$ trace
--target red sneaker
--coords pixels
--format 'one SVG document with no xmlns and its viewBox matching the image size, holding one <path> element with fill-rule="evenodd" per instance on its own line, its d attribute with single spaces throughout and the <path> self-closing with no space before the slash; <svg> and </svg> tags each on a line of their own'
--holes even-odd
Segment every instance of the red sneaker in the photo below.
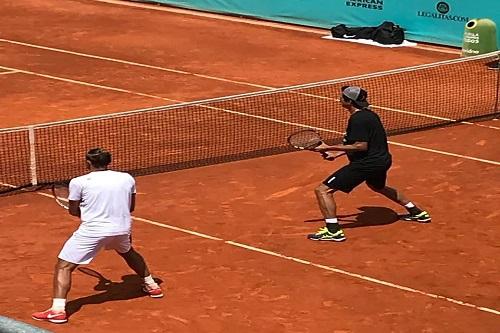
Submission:
<svg viewBox="0 0 500 333">
<path fill-rule="evenodd" d="M 67 316 L 65 311 L 57 311 L 50 309 L 47 310 L 42 312 L 36 312 L 32 314 L 32 318 L 36 320 L 43 321 L 48 321 L 52 323 L 56 323 L 58 324 L 65 323 L 68 321 Z"/>
<path fill-rule="evenodd" d="M 156 284 L 149 284 L 151 285 L 145 284 L 143 284 L 142 288 L 143 292 L 144 292 L 153 298 L 159 298 L 163 297 L 163 293 L 162 290 L 159 285 L 155 283 Z"/>
</svg>

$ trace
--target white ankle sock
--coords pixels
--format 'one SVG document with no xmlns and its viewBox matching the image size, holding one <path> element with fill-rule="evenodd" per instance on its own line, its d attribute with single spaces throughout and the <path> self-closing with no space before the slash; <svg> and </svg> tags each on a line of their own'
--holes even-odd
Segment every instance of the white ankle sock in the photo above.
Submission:
<svg viewBox="0 0 500 333">
<path fill-rule="evenodd" d="M 412 208 L 416 206 L 411 202 L 409 202 L 403 206 L 407 207 L 405 208 Z"/>
<path fill-rule="evenodd" d="M 51 309 L 59 311 L 65 311 L 66 299 L 59 298 L 55 298 L 54 297 L 53 302 Z"/>
<path fill-rule="evenodd" d="M 325 219 L 326 224 L 327 223 L 331 223 L 338 224 L 338 219 L 336 218 L 329 218 Z"/>
<path fill-rule="evenodd" d="M 153 278 L 152 275 L 150 275 L 143 278 L 145 284 L 150 285 L 156 284 L 156 283 Z"/>
</svg>

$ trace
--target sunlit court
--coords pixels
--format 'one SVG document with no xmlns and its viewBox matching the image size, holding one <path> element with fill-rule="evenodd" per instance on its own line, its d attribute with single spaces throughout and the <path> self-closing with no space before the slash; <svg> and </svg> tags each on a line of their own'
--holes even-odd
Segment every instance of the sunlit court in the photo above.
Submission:
<svg viewBox="0 0 500 333">
<path fill-rule="evenodd" d="M 465 57 L 457 47 L 417 42 L 412 46 L 391 48 L 329 39 L 329 29 L 127 1 L 102 0 L 2 0 L 0 7 L 0 258 L 2 262 L 0 293 L 0 332 L 16 332 L 17 324 L 32 332 L 338 332 L 498 332 L 500 327 L 500 148 L 500 74 L 498 70 L 500 50 Z M 132 214 L 132 246 L 142 254 L 165 297 L 153 298 L 141 289 L 142 279 L 113 251 L 102 251 L 88 264 L 75 268 L 66 304 L 67 322 L 58 325 L 32 319 L 32 313 L 51 306 L 54 268 L 61 248 L 80 224 L 80 219 L 67 213 L 67 196 L 51 192 L 61 185 L 65 189 L 72 178 L 86 174 L 86 151 L 100 146 L 113 154 L 110 169 L 130 173 L 136 180 L 136 207 Z M 402 220 L 406 209 L 362 184 L 349 193 L 335 192 L 339 224 L 345 234 L 346 241 L 312 241 L 306 237 L 326 224 L 314 191 L 329 175 L 349 162 L 345 156 L 329 161 L 316 151 L 294 149 L 287 140 L 294 131 L 312 130 L 330 145 L 341 145 L 350 116 L 341 100 L 347 85 L 366 89 L 371 110 L 378 115 L 387 133 L 392 162 L 386 181 L 432 215 L 431 223 Z"/>
</svg>

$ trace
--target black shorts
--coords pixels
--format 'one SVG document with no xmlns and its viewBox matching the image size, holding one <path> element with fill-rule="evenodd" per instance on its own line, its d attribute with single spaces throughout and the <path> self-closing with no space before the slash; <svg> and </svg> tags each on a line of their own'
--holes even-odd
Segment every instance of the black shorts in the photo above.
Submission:
<svg viewBox="0 0 500 333">
<path fill-rule="evenodd" d="M 368 185 L 380 190 L 385 187 L 387 175 L 390 165 L 386 167 L 364 168 L 352 164 L 348 164 L 335 172 L 325 179 L 323 183 L 325 185 L 332 189 L 339 190 L 346 193 L 350 192 L 356 187 L 365 181 Z"/>
</svg>

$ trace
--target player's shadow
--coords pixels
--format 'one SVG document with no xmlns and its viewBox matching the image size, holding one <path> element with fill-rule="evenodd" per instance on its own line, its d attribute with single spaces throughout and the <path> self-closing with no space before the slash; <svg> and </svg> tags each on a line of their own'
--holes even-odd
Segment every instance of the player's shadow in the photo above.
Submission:
<svg viewBox="0 0 500 333">
<path fill-rule="evenodd" d="M 359 213 L 344 215 L 339 215 L 338 218 L 343 228 L 349 229 L 347 228 L 368 227 L 375 226 L 388 225 L 396 222 L 400 220 L 400 216 L 394 210 L 385 207 L 369 206 L 358 207 Z M 324 221 L 323 219 L 314 219 L 310 220 L 306 220 L 305 222 L 309 222 Z"/>
<path fill-rule="evenodd" d="M 146 293 L 142 292 L 142 286 L 143 280 L 137 275 L 133 274 L 121 276 L 122 282 L 114 282 L 105 278 L 96 271 L 83 267 L 78 269 L 84 273 L 98 278 L 99 280 L 98 284 L 94 286 L 94 290 L 104 292 L 79 298 L 69 301 L 66 305 L 66 310 L 68 317 L 79 311 L 84 305 L 95 304 L 101 304 L 106 302 L 115 301 L 128 300 L 143 297 L 149 297 Z M 160 279 L 155 278 L 155 281 L 160 285 L 163 281 Z"/>
</svg>

